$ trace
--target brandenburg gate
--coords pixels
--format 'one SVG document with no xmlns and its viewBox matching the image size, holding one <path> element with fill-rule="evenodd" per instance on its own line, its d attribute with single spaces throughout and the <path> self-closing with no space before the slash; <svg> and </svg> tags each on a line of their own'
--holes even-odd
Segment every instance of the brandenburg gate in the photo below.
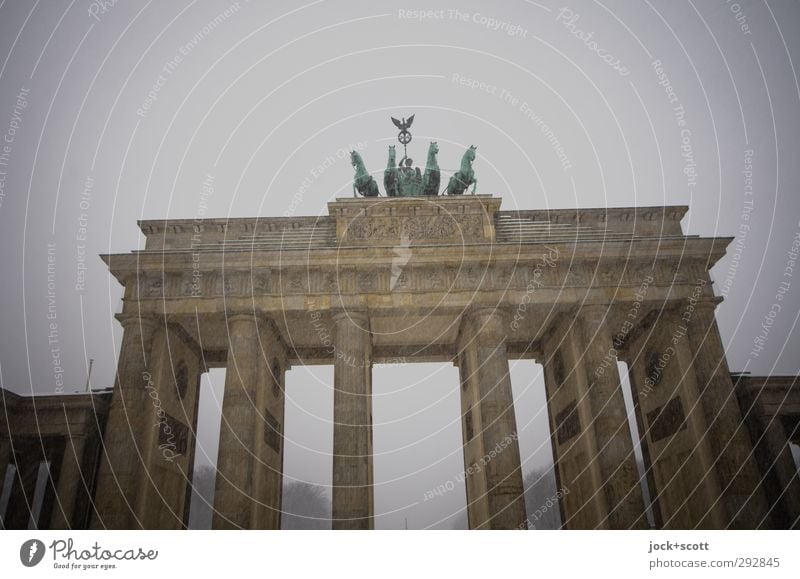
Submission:
<svg viewBox="0 0 800 579">
<path fill-rule="evenodd" d="M 465 192 L 457 181 L 451 195 L 394 195 L 383 197 L 357 174 L 356 189 L 366 196 L 330 201 L 326 216 L 141 221 L 145 249 L 102 257 L 124 289 L 122 312 L 116 315 L 124 330 L 95 493 L 94 528 L 182 528 L 186 524 L 191 487 L 200 376 L 210 368 L 226 367 L 213 528 L 275 529 L 280 527 L 286 370 L 297 364 L 334 364 L 332 519 L 334 529 L 373 529 L 372 364 L 387 362 L 451 362 L 459 368 L 464 467 L 470 529 L 524 529 L 526 512 L 508 360 L 532 359 L 543 365 L 557 486 L 569 490 L 559 502 L 564 528 L 646 528 L 645 504 L 617 362 L 627 363 L 656 527 L 663 528 L 757 528 L 768 514 L 767 501 L 734 390 L 714 314 L 717 303 L 708 270 L 721 258 L 730 239 L 684 235 L 680 223 L 687 206 L 501 211 L 501 198 Z M 501 444 L 484 468 L 471 468 Z"/>
</svg>

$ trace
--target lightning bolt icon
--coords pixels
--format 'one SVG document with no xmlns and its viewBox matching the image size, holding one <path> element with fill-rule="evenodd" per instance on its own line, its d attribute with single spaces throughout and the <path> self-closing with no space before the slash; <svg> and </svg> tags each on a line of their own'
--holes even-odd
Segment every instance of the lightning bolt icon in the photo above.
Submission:
<svg viewBox="0 0 800 579">
<path fill-rule="evenodd" d="M 401 237 L 400 244 L 393 248 L 393 255 L 391 266 L 390 291 L 393 290 L 399 280 L 402 273 L 403 269 L 410 259 L 412 254 L 410 247 L 411 241 L 407 233 L 404 232 Z"/>
</svg>

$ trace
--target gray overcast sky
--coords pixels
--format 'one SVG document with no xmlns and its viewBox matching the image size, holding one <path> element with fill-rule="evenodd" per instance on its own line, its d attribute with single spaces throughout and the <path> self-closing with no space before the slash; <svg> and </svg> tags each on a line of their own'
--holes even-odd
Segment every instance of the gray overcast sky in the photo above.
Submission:
<svg viewBox="0 0 800 579">
<path fill-rule="evenodd" d="M 359 146 L 369 170 L 380 171 L 397 132 L 388 117 L 416 114 L 411 152 L 421 164 L 428 140 L 439 141 L 441 167 L 452 170 L 466 145 L 478 145 L 479 192 L 503 197 L 504 209 L 688 204 L 691 210 L 682 225 L 688 234 L 738 236 L 727 257 L 712 271 L 717 293 L 726 294 L 718 316 L 731 367 L 756 373 L 798 372 L 800 280 L 783 276 L 792 244 L 800 229 L 799 176 L 800 94 L 795 63 L 800 52 L 800 5 L 794 1 L 533 2 L 348 2 L 270 3 L 210 1 L 93 3 L 87 0 L 34 2 L 18 0 L 0 6 L 0 192 L 0 372 L 3 387 L 22 393 L 52 393 L 56 388 L 50 350 L 59 348 L 67 389 L 82 389 L 89 358 L 95 358 L 94 387 L 111 385 L 121 332 L 112 315 L 120 309 L 121 289 L 96 255 L 142 247 L 137 218 L 196 218 L 204 180 L 214 182 L 205 217 L 325 214 L 327 200 L 349 195 L 352 171 L 345 152 Z M 453 367 L 417 365 L 375 372 L 376 395 L 376 507 L 390 526 L 410 516 L 414 527 L 432 523 L 453 510 L 444 497 L 439 511 L 408 506 L 461 469 L 456 374 Z M 330 369 L 294 369 L 289 376 L 287 476 L 323 483 L 330 481 Z M 526 469 L 548 459 L 542 386 L 531 365 L 514 369 L 515 397 Z M 783 281 L 790 283 L 763 353 L 751 355 L 753 343 Z M 56 284 L 47 288 L 48 254 L 55 260 Z M 56 312 L 56 342 L 48 342 L 50 310 Z M 745 169 L 752 165 L 753 196 L 745 195 Z M 434 431 L 424 448 L 399 449 Z M 87 255 L 84 288 L 79 290 L 81 251 Z M 204 400 L 203 417 L 213 417 L 213 398 Z M 394 477 L 419 469 L 424 473 L 397 483 Z"/>
</svg>

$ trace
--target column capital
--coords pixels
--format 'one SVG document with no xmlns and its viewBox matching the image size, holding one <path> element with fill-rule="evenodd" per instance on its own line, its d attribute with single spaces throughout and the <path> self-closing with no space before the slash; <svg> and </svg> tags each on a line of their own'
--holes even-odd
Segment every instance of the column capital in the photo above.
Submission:
<svg viewBox="0 0 800 579">
<path fill-rule="evenodd" d="M 613 315 L 615 310 L 613 306 L 609 304 L 584 304 L 579 306 L 575 316 L 585 323 L 589 323 L 595 325 L 607 325 Z"/>
<path fill-rule="evenodd" d="M 465 310 L 462 316 L 462 324 L 472 322 L 478 323 L 482 327 L 490 327 L 496 329 L 500 326 L 508 325 L 508 314 L 502 309 L 498 307 L 484 306 L 472 306 Z"/>
<path fill-rule="evenodd" d="M 687 318 L 683 322 L 691 339 L 697 340 L 698 338 L 705 340 L 706 336 L 716 322 L 716 306 L 723 300 L 720 298 L 711 298 L 699 301 L 693 305 L 691 311 L 687 310 Z M 723 352 L 720 356 L 724 356 Z"/>
<path fill-rule="evenodd" d="M 253 310 L 247 311 L 231 311 L 225 312 L 224 317 L 227 324 L 242 322 L 257 322 L 261 316 L 260 312 Z"/>
<path fill-rule="evenodd" d="M 203 358 L 203 353 L 199 343 L 184 326 L 181 322 L 178 316 L 168 316 L 166 323 L 166 328 L 172 333 L 176 335 L 181 342 L 189 348 L 201 362 Z"/>
<path fill-rule="evenodd" d="M 497 306 L 471 306 L 467 311 L 467 315 L 474 317 L 482 317 L 497 316 L 503 319 L 507 317 L 505 310 Z"/>
<path fill-rule="evenodd" d="M 266 329 L 275 334 L 283 346 L 286 347 L 283 343 L 283 339 L 279 330 L 279 327 L 275 320 L 275 315 L 271 313 L 267 313 L 257 310 L 231 310 L 223 313 L 225 323 L 229 326 L 234 324 L 243 323 L 253 323 L 258 325 L 260 331 Z"/>
<path fill-rule="evenodd" d="M 480 306 L 468 307 L 463 313 L 458 333 L 457 344 L 458 350 L 463 350 L 465 344 L 481 338 L 485 339 L 489 338 L 497 342 L 504 342 L 510 330 L 507 314 L 503 310 L 496 307 Z M 469 333 L 469 325 L 474 326 L 474 332 Z"/>
<path fill-rule="evenodd" d="M 724 298 L 720 296 L 712 296 L 714 297 L 702 298 L 695 303 L 694 307 L 696 311 L 712 312 L 716 310 L 717 306 L 722 302 Z"/>
<path fill-rule="evenodd" d="M 115 317 L 125 330 L 138 327 L 145 331 L 155 331 L 159 326 L 165 325 L 161 316 L 155 314 L 127 313 L 123 312 L 115 315 Z"/>
<path fill-rule="evenodd" d="M 360 310 L 338 309 L 339 308 L 331 310 L 331 318 L 334 323 L 337 324 L 349 321 L 354 325 L 359 327 L 365 331 L 370 332 L 370 321 L 368 312 L 365 310 Z"/>
</svg>

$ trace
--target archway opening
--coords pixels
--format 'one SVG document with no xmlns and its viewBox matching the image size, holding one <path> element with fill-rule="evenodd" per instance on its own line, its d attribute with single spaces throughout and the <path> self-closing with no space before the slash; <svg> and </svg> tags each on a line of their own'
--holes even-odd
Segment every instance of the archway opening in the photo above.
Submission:
<svg viewBox="0 0 800 579">
<path fill-rule="evenodd" d="M 281 529 L 331 529 L 331 494 L 333 459 L 333 365 L 318 365 L 310 366 L 298 365 L 286 373 L 285 386 L 284 442 Z"/>
<path fill-rule="evenodd" d="M 645 505 L 645 512 L 648 525 L 651 529 L 655 527 L 654 505 L 649 483 L 644 451 L 642 447 L 639 427 L 637 417 L 638 408 L 634 403 L 628 365 L 623 361 L 618 361 L 617 365 L 621 383 L 621 387 L 625 403 L 628 422 L 633 444 L 636 465 Z"/>
<path fill-rule="evenodd" d="M 794 460 L 795 466 L 798 474 L 798 478 L 800 478 L 800 444 L 793 442 L 789 443 L 791 453 Z"/>
<path fill-rule="evenodd" d="M 7 466 L 2 479 L 2 486 L 0 492 L 0 528 L 5 529 L 5 525 L 4 523 L 10 499 L 10 497 L 16 474 L 16 465 L 9 463 Z"/>
<path fill-rule="evenodd" d="M 39 464 L 34 489 L 34 493 L 32 499 L 30 517 L 28 528 L 30 530 L 38 529 L 43 505 L 48 488 L 48 484 L 51 474 L 50 470 L 52 465 L 47 461 L 41 461 Z"/>
<path fill-rule="evenodd" d="M 373 369 L 373 428 L 375 529 L 465 529 L 467 524 L 461 421 L 460 381 L 457 368 L 449 363 L 416 363 L 408 364 L 375 365 Z"/>
<path fill-rule="evenodd" d="M 509 364 L 522 469 L 525 500 L 527 528 L 533 530 L 546 530 L 559 529 L 562 523 L 559 508 L 560 489 L 558 489 L 554 467 L 543 366 L 534 360 L 523 359 L 513 361 Z"/>
<path fill-rule="evenodd" d="M 201 375 L 197 424 L 197 445 L 194 457 L 191 500 L 188 527 L 192 529 L 210 529 L 212 523 L 216 470 L 220 433 L 225 377 L 225 368 L 215 368 Z"/>
</svg>

